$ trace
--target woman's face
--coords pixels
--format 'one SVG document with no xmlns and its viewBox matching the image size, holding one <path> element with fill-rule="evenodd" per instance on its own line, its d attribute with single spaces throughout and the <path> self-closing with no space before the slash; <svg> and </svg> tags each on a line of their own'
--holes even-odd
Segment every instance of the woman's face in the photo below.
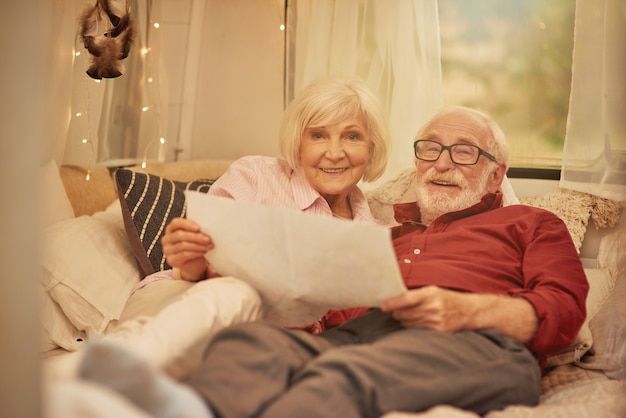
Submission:
<svg viewBox="0 0 626 418">
<path fill-rule="evenodd" d="M 359 117 L 352 117 L 334 125 L 306 128 L 300 142 L 300 153 L 301 165 L 305 175 L 312 187 L 328 200 L 332 197 L 343 197 L 347 195 L 363 176 L 372 155 L 372 142 L 363 119 Z"/>
</svg>

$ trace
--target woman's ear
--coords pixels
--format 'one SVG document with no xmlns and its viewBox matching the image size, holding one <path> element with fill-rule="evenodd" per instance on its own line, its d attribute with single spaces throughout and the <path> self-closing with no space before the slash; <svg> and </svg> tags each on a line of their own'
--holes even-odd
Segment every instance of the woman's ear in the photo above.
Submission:
<svg viewBox="0 0 626 418">
<path fill-rule="evenodd" d="M 499 190 L 502 183 L 506 174 L 507 168 L 505 164 L 498 163 L 494 170 L 489 176 L 487 187 L 487 191 L 491 193 L 495 193 Z"/>
</svg>

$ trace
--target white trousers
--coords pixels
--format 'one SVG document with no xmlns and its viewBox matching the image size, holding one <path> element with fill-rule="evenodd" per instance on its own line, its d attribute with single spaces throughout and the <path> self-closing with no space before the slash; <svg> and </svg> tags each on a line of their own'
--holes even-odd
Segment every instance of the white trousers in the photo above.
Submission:
<svg viewBox="0 0 626 418">
<path fill-rule="evenodd" d="M 138 290 L 129 299 L 119 321 L 110 324 L 103 338 L 119 341 L 132 351 L 138 354 L 175 379 L 180 380 L 185 378 L 201 364 L 204 350 L 208 343 L 217 332 L 233 324 L 254 321 L 261 318 L 263 314 L 263 304 L 258 292 L 244 281 L 230 277 L 222 277 L 194 283 L 181 280 L 161 280 L 153 282 Z M 72 353 L 67 353 L 52 361 L 47 372 L 51 377 L 74 376 L 81 359 L 81 351 Z"/>
<path fill-rule="evenodd" d="M 262 318 L 262 301 L 256 290 L 243 281 L 230 277 L 222 277 L 194 283 L 181 280 L 161 280 L 149 284 L 131 296 L 118 323 L 112 325 L 107 337 L 123 340 L 129 348 L 141 355 L 175 379 L 182 379 L 186 377 L 201 364 L 203 352 L 211 338 L 219 331 L 232 324 L 252 321 Z"/>
</svg>

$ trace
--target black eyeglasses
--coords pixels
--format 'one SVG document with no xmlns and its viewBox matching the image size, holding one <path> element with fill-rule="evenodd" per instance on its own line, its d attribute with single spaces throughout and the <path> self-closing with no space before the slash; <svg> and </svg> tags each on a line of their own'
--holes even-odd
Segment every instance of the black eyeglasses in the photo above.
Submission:
<svg viewBox="0 0 626 418">
<path fill-rule="evenodd" d="M 415 157 L 421 160 L 428 161 L 437 161 L 444 150 L 448 150 L 452 161 L 456 164 L 463 165 L 475 165 L 478 161 L 481 155 L 483 155 L 493 162 L 497 162 L 495 157 L 477 146 L 470 144 L 455 144 L 447 146 L 435 141 L 429 140 L 416 140 L 414 144 Z"/>
</svg>

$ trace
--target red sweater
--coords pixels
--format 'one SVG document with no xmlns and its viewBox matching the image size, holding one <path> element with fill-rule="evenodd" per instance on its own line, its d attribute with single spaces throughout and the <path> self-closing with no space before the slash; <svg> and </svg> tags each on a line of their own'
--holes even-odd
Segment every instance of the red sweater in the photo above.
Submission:
<svg viewBox="0 0 626 418">
<path fill-rule="evenodd" d="M 588 286 L 582 264 L 565 224 L 554 214 L 545 210 L 525 205 L 502 206 L 502 194 L 486 194 L 480 203 L 468 209 L 443 215 L 427 227 L 420 223 L 420 211 L 415 203 L 395 205 L 395 218 L 401 225 L 392 229 L 395 249 L 402 275 L 408 288 L 433 285 L 465 292 L 524 296 L 534 307 L 539 320 L 537 332 L 529 347 L 544 365 L 546 356 L 558 353 L 573 343 L 586 316 L 585 308 Z"/>
</svg>

